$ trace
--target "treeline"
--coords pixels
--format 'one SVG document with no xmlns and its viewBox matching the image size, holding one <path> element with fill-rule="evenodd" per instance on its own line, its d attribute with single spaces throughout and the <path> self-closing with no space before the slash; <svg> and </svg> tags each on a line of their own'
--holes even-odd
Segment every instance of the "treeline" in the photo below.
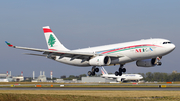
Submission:
<svg viewBox="0 0 180 101">
<path fill-rule="evenodd" d="M 143 80 L 146 81 L 150 81 L 148 82 L 152 81 L 165 82 L 180 81 L 180 73 L 173 73 L 175 72 L 171 73 L 164 73 L 158 72 L 150 73 L 152 72 L 149 72 L 145 73 L 137 73 L 143 76 Z"/>
</svg>

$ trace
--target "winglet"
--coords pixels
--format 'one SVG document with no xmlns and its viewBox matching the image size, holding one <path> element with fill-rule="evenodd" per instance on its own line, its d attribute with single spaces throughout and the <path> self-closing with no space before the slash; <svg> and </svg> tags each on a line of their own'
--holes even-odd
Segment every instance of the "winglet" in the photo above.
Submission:
<svg viewBox="0 0 180 101">
<path fill-rule="evenodd" d="M 9 47 L 13 47 L 13 45 L 12 45 L 6 41 L 5 42 Z"/>
</svg>

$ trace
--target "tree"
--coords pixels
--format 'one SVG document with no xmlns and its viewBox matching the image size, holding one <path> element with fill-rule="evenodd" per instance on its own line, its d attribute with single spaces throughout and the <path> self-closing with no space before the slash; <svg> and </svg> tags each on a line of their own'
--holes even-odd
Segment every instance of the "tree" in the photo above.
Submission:
<svg viewBox="0 0 180 101">
<path fill-rule="evenodd" d="M 49 47 L 53 47 L 53 46 L 55 43 L 56 42 L 54 37 L 51 33 L 49 37 L 48 44 L 51 46 Z"/>
<path fill-rule="evenodd" d="M 149 81 L 153 81 L 153 73 L 149 72 L 147 72 L 146 75 L 146 79 L 144 80 Z"/>
<path fill-rule="evenodd" d="M 161 81 L 162 77 L 161 78 L 161 73 L 160 72 L 156 72 L 154 73 L 153 74 L 153 80 L 156 81 Z"/>
<path fill-rule="evenodd" d="M 61 79 L 65 79 L 66 77 L 66 75 L 63 75 L 62 77 L 61 75 Z"/>
</svg>

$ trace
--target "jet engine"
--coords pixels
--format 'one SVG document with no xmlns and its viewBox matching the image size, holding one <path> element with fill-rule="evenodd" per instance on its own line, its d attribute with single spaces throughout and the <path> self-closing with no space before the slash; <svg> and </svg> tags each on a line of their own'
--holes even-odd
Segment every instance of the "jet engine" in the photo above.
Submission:
<svg viewBox="0 0 180 101">
<path fill-rule="evenodd" d="M 140 60 L 136 61 L 136 65 L 140 67 L 152 67 L 156 65 L 157 63 L 156 62 L 156 58 L 154 58 L 150 59 Z"/>
<path fill-rule="evenodd" d="M 97 57 L 93 57 L 93 58 L 89 60 L 89 64 L 93 66 L 103 66 L 108 65 L 112 62 L 111 61 L 110 57 L 106 56 L 95 56 Z"/>
<path fill-rule="evenodd" d="M 126 79 L 124 78 L 117 78 L 116 81 L 118 82 L 122 82 Z"/>
<path fill-rule="evenodd" d="M 121 81 L 121 78 L 117 78 L 116 81 L 119 82 Z"/>
</svg>

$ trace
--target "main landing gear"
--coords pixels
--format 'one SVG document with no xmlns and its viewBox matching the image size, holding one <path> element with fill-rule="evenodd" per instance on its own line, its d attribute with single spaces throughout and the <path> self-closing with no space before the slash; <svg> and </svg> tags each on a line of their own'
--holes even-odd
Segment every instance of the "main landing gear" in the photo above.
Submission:
<svg viewBox="0 0 180 101">
<path fill-rule="evenodd" d="M 160 61 L 162 57 L 157 57 L 156 60 L 156 64 L 157 66 L 161 66 L 162 64 L 162 62 Z"/>
<path fill-rule="evenodd" d="M 124 64 L 121 64 L 119 68 L 119 73 L 117 70 L 115 73 L 116 76 L 119 76 L 117 75 L 121 76 L 123 72 L 124 74 L 126 72 L 126 68 L 123 68 Z"/>
<path fill-rule="evenodd" d="M 88 76 L 94 76 L 95 74 L 95 72 L 99 72 L 99 68 L 96 68 L 96 66 L 93 66 L 91 71 L 88 71 Z"/>
</svg>

